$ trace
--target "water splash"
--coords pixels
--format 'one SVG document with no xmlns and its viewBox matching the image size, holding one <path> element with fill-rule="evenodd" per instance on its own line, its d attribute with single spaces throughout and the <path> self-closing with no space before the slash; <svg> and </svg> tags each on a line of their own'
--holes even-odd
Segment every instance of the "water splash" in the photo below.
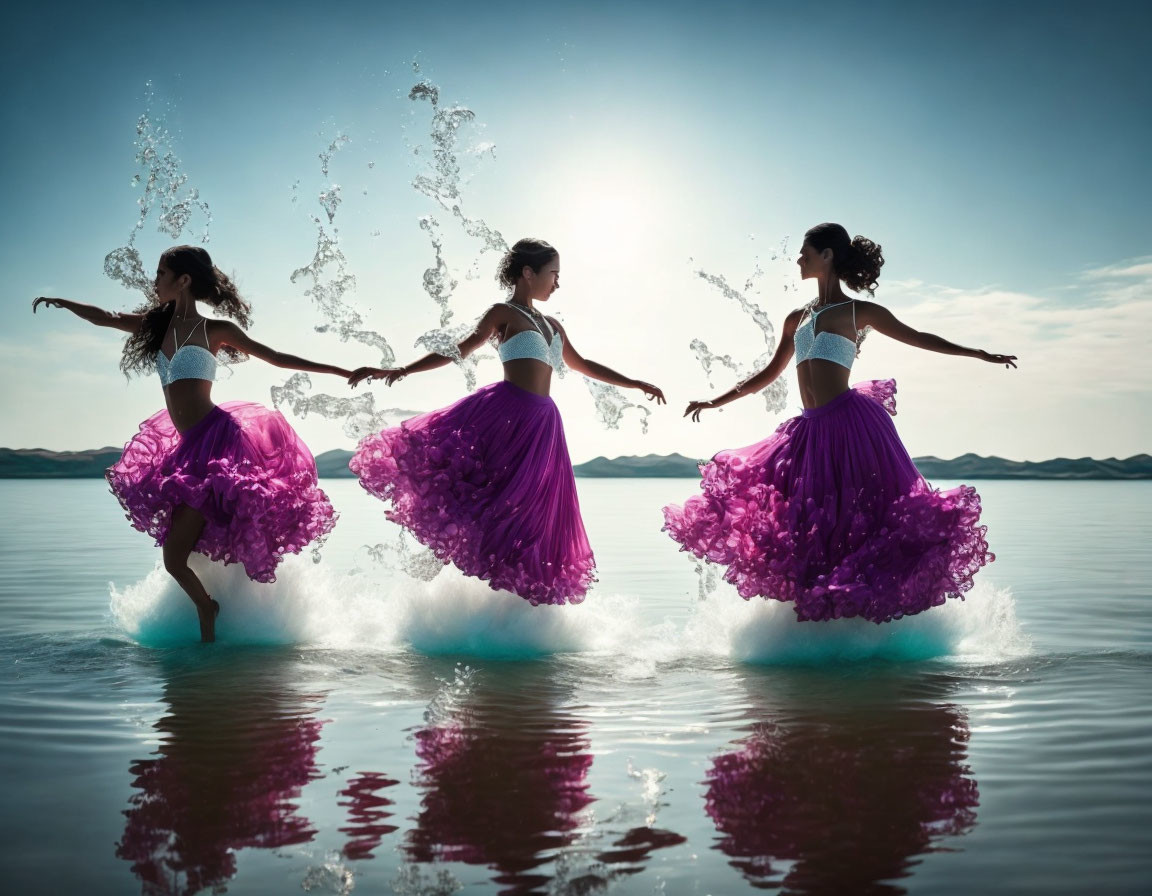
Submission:
<svg viewBox="0 0 1152 896">
<path fill-rule="evenodd" d="M 387 568 L 397 570 L 412 579 L 425 582 L 431 581 L 444 570 L 445 565 L 429 548 L 413 547 L 412 539 L 405 530 L 400 530 L 395 544 L 378 543 L 371 546 L 365 546 L 365 551 L 371 560 Z"/>
<path fill-rule="evenodd" d="M 318 202 L 326 213 L 330 224 L 334 221 L 336 213 L 342 201 L 340 185 L 333 185 L 325 190 L 321 191 L 318 197 Z"/>
<path fill-rule="evenodd" d="M 954 662 L 992 662 L 1029 655 L 1032 646 L 1017 621 L 1012 593 L 980 582 L 962 601 L 953 600 L 924 613 L 880 626 L 857 618 L 815 623 L 797 622 L 791 605 L 769 600 L 744 601 L 724 582 L 710 599 L 693 604 L 685 624 L 644 623 L 637 599 L 593 591 L 581 606 L 533 606 L 515 595 L 495 590 L 447 565 L 430 583 L 373 574 L 374 570 L 338 572 L 329 564 L 315 565 L 300 556 L 285 557 L 272 584 L 252 583 L 238 564 L 223 566 L 194 553 L 188 561 L 209 592 L 223 605 L 217 625 L 217 640 L 225 644 L 293 644 L 322 649 L 355 648 L 389 652 L 411 649 L 427 655 L 452 655 L 494 659 L 528 659 L 558 654 L 580 655 L 601 674 L 608 668 L 616 680 L 653 680 L 665 670 L 695 660 L 794 665 L 822 665 L 874 660 L 905 662 L 947 657 Z M 159 563 L 141 582 L 111 589 L 111 613 L 116 625 L 135 642 L 154 647 L 193 643 L 199 633 L 194 606 Z"/>
<path fill-rule="evenodd" d="M 409 92 L 409 99 L 415 102 L 427 102 L 434 108 L 429 137 L 432 143 L 432 172 L 414 177 L 413 187 L 436 202 L 445 211 L 457 218 L 466 234 L 483 242 L 482 251 L 505 252 L 508 244 L 501 234 L 479 218 L 472 218 L 464 213 L 461 191 L 461 169 L 458 144 L 461 128 L 475 121 L 475 112 L 461 105 L 441 106 L 439 87 L 425 79 L 414 85 Z M 487 152 L 494 156 L 494 144 L 485 144 Z"/>
<path fill-rule="evenodd" d="M 335 396 L 324 394 L 310 395 L 311 381 L 306 373 L 299 372 L 294 374 L 281 385 L 271 387 L 270 391 L 273 404 L 277 409 L 287 408 L 295 415 L 302 418 L 312 414 L 328 419 L 343 421 L 342 428 L 345 434 L 357 441 L 420 412 L 411 409 L 393 408 L 376 409 L 375 394 L 367 391 L 351 397 Z"/>
<path fill-rule="evenodd" d="M 462 106 L 441 107 L 439 86 L 424 78 L 410 89 L 408 97 L 412 102 L 427 102 L 434 110 L 428 130 L 432 162 L 429 171 L 415 176 L 411 185 L 457 219 L 466 234 L 481 241 L 480 252 L 503 252 L 508 248 L 504 237 L 480 219 L 470 217 L 463 212 L 461 152 L 471 152 L 460 147 L 462 129 L 475 123 L 475 112 Z M 429 352 L 450 358 L 461 371 L 470 392 L 477 386 L 477 366 L 487 355 L 463 357 L 457 346 L 475 327 L 447 327 L 453 315 L 449 304 L 459 282 L 451 276 L 445 257 L 439 221 L 430 214 L 420 218 L 420 227 L 428 235 L 434 254 L 434 266 L 426 269 L 423 279 L 424 290 L 438 307 L 440 314 L 439 328 L 425 333 L 414 343 Z M 413 155 L 424 158 L 428 155 L 423 145 L 412 146 Z"/>
<path fill-rule="evenodd" d="M 616 387 L 585 377 L 585 383 L 593 398 L 597 416 L 608 429 L 618 429 L 625 412 L 632 410 L 639 410 L 641 430 L 644 435 L 648 432 L 648 420 L 652 410 L 642 405 L 631 401 Z"/>
<path fill-rule="evenodd" d="M 345 298 L 356 289 L 356 277 L 350 271 L 335 222 L 341 201 L 341 187 L 331 183 L 319 192 L 317 202 L 324 211 L 327 223 L 318 215 L 310 215 L 318 233 L 313 260 L 291 272 L 290 283 L 307 283 L 304 294 L 315 303 L 325 322 L 314 326 L 316 333 L 333 333 L 343 342 L 355 342 L 375 350 L 379 358 L 378 366 L 386 368 L 395 366 L 395 352 L 384 335 L 367 327 L 362 315 Z M 297 372 L 282 385 L 271 387 L 272 401 L 276 407 L 287 406 L 300 416 L 311 414 L 343 422 L 344 433 L 358 440 L 398 419 L 394 410 L 376 410 L 374 397 L 369 391 L 352 398 L 322 393 L 310 396 L 305 394 L 311 387 L 311 379 Z M 318 154 L 323 178 L 328 179 L 333 157 L 351 141 L 347 135 L 340 133 Z M 292 187 L 292 202 L 296 202 L 299 180 Z"/>
<path fill-rule="evenodd" d="M 153 85 L 150 80 L 145 86 L 145 112 L 137 119 L 135 163 L 141 172 L 133 176 L 133 187 L 143 186 L 143 192 L 137 200 L 138 216 L 125 245 L 108 253 L 105 258 L 104 269 L 106 276 L 132 290 L 140 291 L 149 302 L 155 302 L 154 280 L 146 271 L 135 243 L 150 217 L 155 216 L 156 230 L 176 240 L 189 231 L 193 218 L 203 216 L 203 229 L 198 240 L 205 245 L 209 242 L 212 217 L 208 202 L 201 198 L 198 188 L 192 186 L 173 147 L 173 138 L 161 114 L 155 111 L 156 100 Z"/>
<path fill-rule="evenodd" d="M 642 786 L 642 798 L 645 809 L 645 825 L 651 827 L 655 823 L 659 809 L 663 804 L 662 799 L 665 794 L 663 784 L 667 774 L 655 768 L 636 769 L 630 757 L 627 764 L 627 772 L 628 776 L 640 782 Z"/>
<path fill-rule="evenodd" d="M 1011 592 L 980 582 L 962 600 L 953 599 L 924 613 L 880 625 L 858 618 L 830 620 L 818 623 L 798 622 L 791 604 L 759 598 L 744 602 L 726 582 L 713 597 L 695 605 L 682 636 L 685 648 L 741 662 L 792 665 L 812 665 L 873 660 L 916 661 L 947 656 L 972 659 L 997 659 L 1028 654 L 1032 647 L 1018 624 Z"/>
<path fill-rule="evenodd" d="M 425 270 L 423 277 L 424 290 L 440 308 L 440 326 L 445 327 L 454 314 L 449 305 L 450 299 L 458 284 L 456 280 L 452 279 L 443 257 L 443 244 L 439 234 L 439 223 L 433 216 L 427 215 L 420 218 L 419 225 L 429 236 L 435 255 L 435 265 Z"/>
<path fill-rule="evenodd" d="M 458 663 L 454 667 L 452 679 L 435 678 L 440 685 L 422 716 L 424 721 L 429 726 L 463 725 L 469 701 L 477 682 L 478 670 L 466 664 Z"/>
<path fill-rule="evenodd" d="M 719 364 L 740 375 L 742 368 L 730 355 L 717 355 L 711 352 L 703 341 L 697 338 L 690 343 L 690 347 L 704 370 L 711 388 L 716 388 L 712 375 L 714 365 Z"/>
<path fill-rule="evenodd" d="M 324 177 L 328 177 L 331 160 L 337 152 L 344 148 L 344 146 L 350 142 L 350 137 L 342 133 L 338 133 L 326 149 L 320 152 L 318 156 L 321 163 L 321 172 Z"/>
<path fill-rule="evenodd" d="M 321 864 L 309 867 L 300 885 L 304 892 L 316 892 L 324 894 L 335 894 L 335 896 L 349 896 L 354 889 L 355 881 L 353 873 L 344 863 L 340 855 L 334 852 L 328 854 Z"/>
<path fill-rule="evenodd" d="M 413 155 L 422 158 L 431 157 L 430 171 L 415 176 L 412 183 L 415 189 L 432 200 L 456 220 L 466 235 L 479 241 L 479 253 L 504 253 L 509 248 L 505 237 L 481 218 L 464 212 L 461 154 L 495 158 L 495 143 L 482 140 L 469 148 L 462 146 L 462 136 L 468 127 L 476 126 L 476 112 L 462 105 L 443 105 L 439 86 L 424 78 L 411 87 L 407 96 L 413 102 L 430 104 L 433 112 L 428 132 L 430 152 L 422 145 L 412 147 Z M 440 329 L 423 334 L 416 343 L 431 352 L 451 358 L 462 371 L 470 391 L 476 387 L 476 364 L 486 356 L 461 357 L 457 345 L 473 328 L 447 329 L 451 315 L 449 304 L 458 282 L 449 276 L 438 219 L 426 215 L 419 224 L 428 235 L 434 252 L 435 265 L 424 272 L 424 289 L 440 309 Z M 629 400 L 617 387 L 586 379 L 598 418 L 608 429 L 618 429 L 625 413 L 631 410 L 639 410 L 641 431 L 647 434 L 650 409 Z M 473 261 L 465 279 L 475 279 L 478 261 Z M 562 365 L 558 375 L 563 376 L 566 368 Z"/>
<path fill-rule="evenodd" d="M 719 569 L 716 565 L 702 561 L 696 561 L 694 570 L 698 578 L 698 600 L 705 601 L 716 591 L 719 583 Z"/>
<path fill-rule="evenodd" d="M 701 339 L 692 340 L 691 347 L 694 354 L 705 371 L 710 387 L 714 387 L 712 373 L 714 364 L 720 364 L 735 372 L 742 384 L 766 366 L 775 352 L 777 345 L 775 329 L 767 314 L 744 293 L 752 290 L 756 280 L 763 276 L 764 272 L 757 258 L 753 275 L 748 278 L 743 292 L 730 285 L 725 277 L 697 269 L 695 274 L 741 308 L 761 332 L 767 349 L 748 365 L 737 362 L 729 355 L 714 354 Z M 788 389 L 787 379 L 783 375 L 760 391 L 769 413 L 778 413 L 786 408 Z M 775 261 L 780 255 L 773 255 Z"/>
<path fill-rule="evenodd" d="M 400 867 L 397 877 L 390 882 L 392 892 L 398 896 L 451 896 L 465 887 L 449 870 L 442 868 L 430 868 L 415 864 L 405 864 Z"/>
</svg>

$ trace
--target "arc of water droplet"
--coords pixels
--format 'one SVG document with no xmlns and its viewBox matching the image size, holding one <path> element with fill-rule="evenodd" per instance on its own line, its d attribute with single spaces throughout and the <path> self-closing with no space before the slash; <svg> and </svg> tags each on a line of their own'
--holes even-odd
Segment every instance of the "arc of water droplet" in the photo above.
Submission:
<svg viewBox="0 0 1152 896">
<path fill-rule="evenodd" d="M 288 409 L 297 417 L 304 418 L 312 414 L 328 419 L 343 421 L 343 431 L 349 438 L 358 441 L 366 436 L 398 423 L 419 413 L 415 410 L 403 408 L 376 408 L 374 393 L 367 391 L 352 397 L 335 396 L 323 394 L 310 394 L 312 386 L 309 376 L 304 373 L 295 373 L 281 385 L 270 387 L 272 403 L 278 409 Z"/>
<path fill-rule="evenodd" d="M 463 206 L 459 141 L 462 127 L 475 121 L 475 112 L 463 106 L 441 107 L 439 86 L 424 78 L 409 89 L 409 99 L 415 102 L 428 102 L 433 110 L 430 134 L 432 145 L 432 172 L 414 177 L 413 187 L 436 203 L 456 220 L 467 235 L 480 241 L 482 252 L 504 253 L 509 246 L 502 235 L 480 218 L 465 214 Z M 475 388 L 475 357 L 461 360 L 456 345 L 465 332 L 445 330 L 444 311 L 457 284 L 453 280 L 449 285 L 440 274 L 443 257 L 435 219 L 429 216 L 421 221 L 421 227 L 429 234 L 436 256 L 437 266 L 435 275 L 425 274 L 425 289 L 442 310 L 441 330 L 424 334 L 417 342 L 432 351 L 454 359 L 464 372 L 470 390 Z M 616 387 L 586 378 L 586 385 L 593 399 L 597 416 L 607 428 L 618 429 L 626 411 L 639 411 L 642 434 L 647 432 L 650 409 L 630 400 Z M 495 144 L 483 143 L 472 152 L 495 155 Z"/>
<path fill-rule="evenodd" d="M 382 334 L 367 327 L 361 314 L 346 301 L 346 296 L 356 288 L 356 282 L 340 244 L 339 231 L 334 224 L 341 200 L 339 185 L 331 184 L 320 191 L 317 201 L 327 215 L 327 225 L 319 216 L 313 215 L 312 220 L 317 230 L 317 244 L 312 261 L 290 273 L 290 283 L 308 283 L 304 292 L 316 305 L 325 321 L 314 328 L 319 333 L 333 333 L 343 342 L 356 342 L 374 349 L 380 354 L 379 366 L 387 368 L 395 365 L 395 352 Z M 277 407 L 288 407 L 301 418 L 310 414 L 342 421 L 344 433 L 358 440 L 416 412 L 393 409 L 376 409 L 372 392 L 365 392 L 353 398 L 322 393 L 309 395 L 312 380 L 304 374 L 296 373 L 282 384 L 271 389 L 273 403 Z M 347 135 L 339 132 L 318 155 L 323 177 L 328 178 L 333 157 L 351 141 Z M 293 202 L 298 188 L 298 181 L 293 186 Z"/>
<path fill-rule="evenodd" d="M 197 188 L 191 185 L 173 146 L 173 139 L 161 115 L 154 110 L 156 96 L 150 80 L 145 87 L 145 112 L 137 119 L 135 163 L 144 174 L 138 173 L 133 178 L 134 187 L 143 184 L 143 192 L 137 200 L 138 217 L 129 233 L 126 245 L 110 252 L 105 256 L 104 269 L 106 276 L 132 290 L 139 290 L 150 303 L 156 301 L 153 278 L 147 274 L 134 241 L 155 212 L 157 230 L 176 240 L 187 231 L 197 212 L 204 216 L 204 226 L 199 241 L 204 244 L 209 243 L 212 215 L 208 202 L 202 198 Z"/>
<path fill-rule="evenodd" d="M 777 347 L 774 325 L 766 313 L 742 292 L 732 287 L 722 275 L 713 274 L 698 268 L 694 273 L 708 284 L 736 303 L 760 330 L 767 349 L 750 364 L 741 364 L 728 355 L 713 353 L 702 339 L 694 339 L 689 346 L 704 370 L 710 387 L 714 387 L 712 376 L 713 364 L 721 364 L 734 372 L 740 381 L 744 381 L 767 365 Z M 787 405 L 788 384 L 786 378 L 779 377 L 761 391 L 768 413 L 780 413 Z M 747 281 L 745 291 L 750 291 L 750 285 L 764 273 L 757 260 L 752 277 Z"/>
</svg>

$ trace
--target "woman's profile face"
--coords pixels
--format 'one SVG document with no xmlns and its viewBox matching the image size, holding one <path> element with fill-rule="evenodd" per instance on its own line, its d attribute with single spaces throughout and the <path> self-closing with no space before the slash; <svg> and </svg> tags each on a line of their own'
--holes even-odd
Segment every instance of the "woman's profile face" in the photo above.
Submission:
<svg viewBox="0 0 1152 896">
<path fill-rule="evenodd" d="M 168 267 L 163 256 L 157 266 L 154 287 L 157 297 L 162 303 L 174 300 L 178 296 L 179 290 L 176 284 L 177 277 L 173 271 Z"/>
<path fill-rule="evenodd" d="M 801 279 L 808 279 L 823 271 L 826 266 L 822 254 L 806 241 L 801 248 L 797 261 L 800 271 Z"/>
<path fill-rule="evenodd" d="M 529 267 L 525 270 L 531 297 L 536 300 L 546 301 L 559 287 L 560 267 L 560 260 L 558 255 L 542 266 L 539 272 L 533 272 Z"/>
</svg>

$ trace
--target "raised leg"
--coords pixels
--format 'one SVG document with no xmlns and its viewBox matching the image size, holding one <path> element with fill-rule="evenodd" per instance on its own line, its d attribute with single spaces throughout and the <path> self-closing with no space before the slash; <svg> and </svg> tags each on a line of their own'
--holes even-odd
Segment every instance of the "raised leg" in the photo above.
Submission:
<svg viewBox="0 0 1152 896">
<path fill-rule="evenodd" d="M 181 505 L 174 509 L 169 535 L 162 549 L 165 568 L 195 604 L 198 614 L 202 642 L 213 642 L 215 638 L 215 618 L 219 611 L 219 604 L 210 597 L 199 579 L 190 568 L 187 561 L 197 542 L 205 523 L 204 518 L 200 512 L 186 505 Z"/>
</svg>

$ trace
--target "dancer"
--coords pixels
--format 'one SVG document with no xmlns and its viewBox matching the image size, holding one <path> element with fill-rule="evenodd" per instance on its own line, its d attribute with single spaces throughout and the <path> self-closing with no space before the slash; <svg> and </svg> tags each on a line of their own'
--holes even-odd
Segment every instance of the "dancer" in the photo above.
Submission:
<svg viewBox="0 0 1152 896">
<path fill-rule="evenodd" d="M 746 600 L 758 595 L 792 603 L 800 621 L 859 616 L 880 623 L 920 612 L 971 589 L 973 575 L 993 558 L 985 540 L 986 527 L 979 525 L 980 499 L 974 488 L 963 486 L 944 492 L 934 490 L 917 471 L 888 416 L 895 415 L 894 380 L 847 384 L 862 330 L 867 327 L 918 348 L 1016 367 L 1016 357 L 966 348 L 907 326 L 881 305 L 848 297 L 840 285 L 874 294 L 883 260 L 880 246 L 860 236 L 850 240 L 842 225 L 826 223 L 808 230 L 797 262 L 802 279 L 816 279 L 819 295 L 808 305 L 789 314 L 784 323 L 778 349 L 766 368 L 711 401 L 691 401 L 684 414 L 698 423 L 701 412 L 757 392 L 779 377 L 795 353 L 803 414 L 784 422 L 770 438 L 746 448 L 720 452 L 702 470 L 702 494 L 664 508 L 665 531 L 696 557 L 728 566 L 724 576 Z"/>
<path fill-rule="evenodd" d="M 272 582 L 283 553 L 296 553 L 331 530 L 336 516 L 326 495 L 318 486 L 314 457 L 280 413 L 251 402 L 212 403 L 211 394 L 219 352 L 235 358 L 250 354 L 278 367 L 349 377 L 349 370 L 281 353 L 251 339 L 241 328 L 249 323 L 250 308 L 227 276 L 214 265 L 204 248 L 176 245 L 161 256 L 154 284 L 155 299 L 133 313 L 117 313 L 65 299 L 38 297 L 32 305 L 67 309 L 87 322 L 128 332 L 120 366 L 126 375 L 155 367 L 163 388 L 166 407 L 145 421 L 105 476 L 133 526 L 154 537 L 163 550 L 164 566 L 197 607 L 202 641 L 213 642 L 219 606 L 187 564 L 193 549 L 216 561 L 243 563 L 247 576 L 259 582 Z M 198 300 L 239 323 L 201 317 Z"/>
<path fill-rule="evenodd" d="M 536 310 L 534 303 L 547 301 L 559 287 L 560 264 L 558 251 L 542 240 L 522 239 L 506 252 L 498 267 L 497 281 L 512 292 L 508 300 L 488 308 L 473 333 L 457 347 L 465 358 L 491 338 L 497 338 L 505 379 L 481 388 L 448 407 L 416 417 L 364 439 L 349 464 L 369 493 L 392 504 L 385 515 L 409 530 L 444 563 L 453 562 L 463 573 L 488 581 L 492 588 L 511 591 L 535 604 L 580 603 L 594 578 L 594 559 L 584 529 L 560 414 L 548 391 L 552 373 L 563 361 L 576 372 L 614 385 L 642 390 L 650 400 L 665 403 L 661 390 L 580 356 L 562 325 Z M 353 372 L 351 384 L 379 376 L 390 386 L 407 375 L 446 366 L 450 358 L 431 353 L 405 367 L 384 369 L 362 367 Z"/>
</svg>

